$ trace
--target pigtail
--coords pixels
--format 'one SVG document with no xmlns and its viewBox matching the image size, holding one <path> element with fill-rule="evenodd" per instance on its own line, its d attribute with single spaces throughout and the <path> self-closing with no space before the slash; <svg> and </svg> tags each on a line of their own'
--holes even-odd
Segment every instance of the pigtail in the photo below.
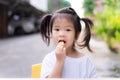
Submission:
<svg viewBox="0 0 120 80">
<path fill-rule="evenodd" d="M 50 22 L 52 15 L 51 14 L 47 14 L 41 18 L 40 27 L 40 31 L 43 41 L 45 41 L 49 46 L 50 40 Z"/>
<path fill-rule="evenodd" d="M 92 51 L 89 44 L 91 36 L 91 29 L 93 25 L 93 23 L 90 19 L 86 18 L 82 18 L 79 20 L 82 20 L 85 24 L 85 34 L 84 32 L 85 36 L 83 39 L 84 44 L 80 45 L 83 47 L 87 47 L 87 48 L 91 53 Z"/>
<path fill-rule="evenodd" d="M 81 32 L 81 25 L 80 20 L 82 20 L 85 24 L 85 37 L 83 39 L 82 44 L 79 44 L 78 42 L 78 46 L 82 48 L 87 47 L 87 48 L 91 53 L 92 51 L 90 47 L 89 43 L 91 36 L 91 30 L 90 30 L 93 25 L 93 23 L 90 19 L 86 18 L 80 18 L 77 14 L 73 8 L 69 7 L 67 8 L 63 11 L 61 12 L 73 15 L 77 20 L 77 21 L 73 23 L 77 24 L 78 25 L 74 25 L 78 27 L 76 27 L 76 34 L 78 33 L 77 32 Z M 78 36 L 77 34 L 76 36 L 77 39 Z M 76 22 L 77 22 L 78 23 L 76 23 Z"/>
</svg>

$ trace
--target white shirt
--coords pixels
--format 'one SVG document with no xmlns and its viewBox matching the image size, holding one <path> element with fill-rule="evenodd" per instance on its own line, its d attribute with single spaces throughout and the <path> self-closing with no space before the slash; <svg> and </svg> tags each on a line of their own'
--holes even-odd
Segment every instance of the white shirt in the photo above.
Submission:
<svg viewBox="0 0 120 80">
<path fill-rule="evenodd" d="M 96 76 L 96 70 L 94 66 L 88 56 L 84 55 L 83 57 L 77 58 L 73 58 L 66 56 L 63 70 L 62 74 L 62 78 L 95 78 Z M 55 53 L 54 51 L 52 52 L 48 54 L 47 54 L 42 63 L 42 65 L 41 78 L 44 78 L 49 75 L 52 71 L 53 70 L 56 59 Z"/>
</svg>

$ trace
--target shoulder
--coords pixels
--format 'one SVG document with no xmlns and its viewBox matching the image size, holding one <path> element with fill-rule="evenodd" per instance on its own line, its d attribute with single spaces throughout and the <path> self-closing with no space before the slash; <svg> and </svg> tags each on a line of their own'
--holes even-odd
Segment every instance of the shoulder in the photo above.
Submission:
<svg viewBox="0 0 120 80">
<path fill-rule="evenodd" d="M 84 55 L 84 61 L 88 64 L 93 64 L 93 63 L 90 57 L 86 55 Z"/>
<path fill-rule="evenodd" d="M 43 62 L 47 62 L 54 61 L 56 57 L 55 56 L 55 51 L 53 51 L 49 53 L 44 57 Z"/>
<path fill-rule="evenodd" d="M 94 66 L 94 65 L 91 59 L 88 55 L 82 55 L 84 56 L 77 58 L 79 59 L 77 59 L 79 63 L 80 61 L 80 65 L 82 62 L 82 64 L 88 66 L 86 67 L 90 67 Z"/>
<path fill-rule="evenodd" d="M 53 51 L 49 53 L 43 58 L 48 58 L 54 56 L 54 54 L 55 56 L 54 51 Z"/>
<path fill-rule="evenodd" d="M 86 73 L 88 73 L 90 78 L 96 78 L 97 77 L 96 68 L 94 64 L 89 56 L 85 56 L 86 58 L 86 67 L 88 72 Z"/>
<path fill-rule="evenodd" d="M 89 71 L 95 71 L 96 69 L 94 64 L 89 56 L 85 56 L 86 59 L 85 60 L 86 67 L 87 67 Z"/>
<path fill-rule="evenodd" d="M 73 57 L 66 56 L 65 62 L 67 62 L 80 63 L 81 64 L 82 62 L 82 65 L 87 65 L 92 64 L 92 62 L 89 57 L 89 56 L 82 54 L 82 56 L 76 57 L 75 58 Z"/>
<path fill-rule="evenodd" d="M 53 51 L 49 53 L 44 57 L 44 58 L 42 62 L 42 68 L 41 73 L 41 77 L 44 78 L 47 76 L 48 76 L 48 75 L 52 70 L 54 66 L 55 60 L 55 52 Z"/>
</svg>

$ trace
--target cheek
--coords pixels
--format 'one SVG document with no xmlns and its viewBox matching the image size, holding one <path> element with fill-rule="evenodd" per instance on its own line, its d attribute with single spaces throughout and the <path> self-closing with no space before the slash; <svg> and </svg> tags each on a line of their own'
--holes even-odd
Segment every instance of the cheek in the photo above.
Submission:
<svg viewBox="0 0 120 80">
<path fill-rule="evenodd" d="M 51 37 L 55 45 L 57 45 L 57 35 L 53 34 L 52 35 Z"/>
<path fill-rule="evenodd" d="M 73 35 L 74 33 L 73 34 L 69 34 L 68 38 L 67 39 L 68 42 L 71 46 L 75 40 L 75 35 Z"/>
<path fill-rule="evenodd" d="M 76 38 L 75 37 L 75 33 L 73 31 L 70 35 L 69 33 L 69 40 L 75 40 Z"/>
</svg>

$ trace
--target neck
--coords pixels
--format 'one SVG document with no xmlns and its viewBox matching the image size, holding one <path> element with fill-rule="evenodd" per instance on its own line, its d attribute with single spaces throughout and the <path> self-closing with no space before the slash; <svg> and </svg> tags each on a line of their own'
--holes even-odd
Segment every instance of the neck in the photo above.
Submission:
<svg viewBox="0 0 120 80">
<path fill-rule="evenodd" d="M 75 49 L 71 47 L 71 48 L 66 49 L 66 55 L 68 56 L 72 55 L 77 51 Z"/>
<path fill-rule="evenodd" d="M 80 53 L 73 48 L 69 48 L 67 49 L 66 50 L 66 55 L 73 58 L 78 58 L 84 56 L 82 53 Z"/>
</svg>

